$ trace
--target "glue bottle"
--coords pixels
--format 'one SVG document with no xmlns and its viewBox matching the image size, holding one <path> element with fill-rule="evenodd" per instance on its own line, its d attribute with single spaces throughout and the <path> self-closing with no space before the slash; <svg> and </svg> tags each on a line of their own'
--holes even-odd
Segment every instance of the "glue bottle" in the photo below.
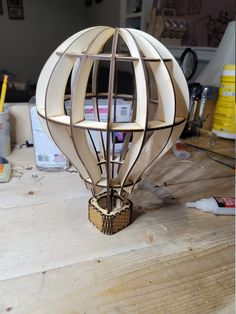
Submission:
<svg viewBox="0 0 236 314">
<path fill-rule="evenodd" d="M 195 202 L 190 202 L 186 203 L 187 208 L 188 207 L 194 207 L 203 211 L 206 211 L 211 212 L 217 215 L 235 215 L 235 198 L 233 197 L 211 197 L 207 199 L 202 199 Z"/>
</svg>

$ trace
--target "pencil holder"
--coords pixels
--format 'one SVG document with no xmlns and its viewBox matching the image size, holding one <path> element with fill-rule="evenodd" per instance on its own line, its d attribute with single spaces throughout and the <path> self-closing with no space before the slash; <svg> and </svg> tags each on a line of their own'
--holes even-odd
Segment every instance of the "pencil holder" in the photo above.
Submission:
<svg viewBox="0 0 236 314">
<path fill-rule="evenodd" d="M 10 137 L 9 117 L 9 113 L 8 110 L 4 110 L 6 111 L 0 112 L 0 157 L 5 157 L 9 155 L 11 150 Z"/>
</svg>

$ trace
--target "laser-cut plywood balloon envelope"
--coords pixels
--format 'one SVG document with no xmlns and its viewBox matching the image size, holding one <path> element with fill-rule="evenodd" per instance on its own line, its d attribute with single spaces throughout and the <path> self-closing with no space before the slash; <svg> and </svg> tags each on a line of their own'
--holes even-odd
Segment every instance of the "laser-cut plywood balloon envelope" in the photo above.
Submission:
<svg viewBox="0 0 236 314">
<path fill-rule="evenodd" d="M 176 141 L 184 128 L 188 110 L 188 89 L 183 73 L 173 56 L 163 45 L 150 35 L 138 30 L 100 26 L 83 30 L 70 37 L 55 50 L 46 63 L 39 77 L 36 93 L 36 102 L 38 113 L 46 121 L 48 129 L 54 141 L 77 169 L 86 185 L 92 192 L 93 196 L 89 202 L 89 219 L 98 228 L 105 233 L 112 234 L 126 227 L 131 221 L 132 204 L 127 198 L 134 186 L 149 167 L 166 153 Z M 129 121 L 121 122 L 117 116 L 117 109 L 121 101 L 130 107 Z M 64 103 L 66 86 L 70 83 L 71 90 L 71 106 L 69 115 L 65 114 Z M 90 102 L 93 106 L 93 118 L 85 118 L 85 102 Z M 117 134 L 125 139 L 118 154 L 116 150 L 116 143 Z M 108 118 L 101 120 L 101 108 L 106 110 Z M 95 130 L 97 138 L 96 144 L 94 134 Z M 124 71 L 127 78 L 123 79 Z"/>
</svg>

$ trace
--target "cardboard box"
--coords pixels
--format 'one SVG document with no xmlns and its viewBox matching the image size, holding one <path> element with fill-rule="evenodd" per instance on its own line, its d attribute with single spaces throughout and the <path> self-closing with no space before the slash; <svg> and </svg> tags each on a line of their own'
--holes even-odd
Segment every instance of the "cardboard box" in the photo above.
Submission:
<svg viewBox="0 0 236 314">
<path fill-rule="evenodd" d="M 116 107 L 115 122 L 129 122 L 131 114 L 131 101 L 126 101 L 122 99 L 117 99 L 114 107 L 114 101 L 113 99 L 112 112 L 111 117 L 114 122 L 114 108 Z M 85 107 L 84 112 L 85 120 L 95 121 L 95 116 L 94 112 L 93 99 L 85 99 Z M 99 99 L 98 102 L 100 121 L 105 122 L 107 121 L 108 107 L 107 99 Z M 122 144 L 124 140 L 124 132 L 114 132 L 115 144 L 115 152 L 119 152 L 122 148 Z M 98 131 L 90 131 L 94 143 L 97 151 L 100 151 L 100 147 L 98 135 Z M 71 105 L 71 100 L 65 100 L 65 106 L 67 114 L 70 115 Z M 102 132 L 104 142 L 106 142 L 106 132 Z"/>
</svg>

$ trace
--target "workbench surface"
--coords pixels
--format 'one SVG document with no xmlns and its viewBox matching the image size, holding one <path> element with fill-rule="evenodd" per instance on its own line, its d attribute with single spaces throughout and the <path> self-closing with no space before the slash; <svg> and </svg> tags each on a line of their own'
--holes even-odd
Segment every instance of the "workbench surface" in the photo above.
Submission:
<svg viewBox="0 0 236 314">
<path fill-rule="evenodd" d="M 234 196 L 234 170 L 207 158 L 206 152 L 194 150 L 190 159 L 181 160 L 173 156 L 172 152 L 167 153 L 148 173 L 139 184 L 131 197 L 135 207 L 134 220 L 129 227 L 111 236 L 105 235 L 98 230 L 87 220 L 87 202 L 91 196 L 78 175 L 71 167 L 68 171 L 54 173 L 40 172 L 35 168 L 33 152 L 31 148 L 14 149 L 8 160 L 13 164 L 13 173 L 10 182 L 0 184 L 0 313 L 40 314 L 127 313 L 177 313 L 181 314 L 234 313 L 234 217 L 220 216 L 185 207 L 185 202 L 213 196 Z"/>
</svg>

